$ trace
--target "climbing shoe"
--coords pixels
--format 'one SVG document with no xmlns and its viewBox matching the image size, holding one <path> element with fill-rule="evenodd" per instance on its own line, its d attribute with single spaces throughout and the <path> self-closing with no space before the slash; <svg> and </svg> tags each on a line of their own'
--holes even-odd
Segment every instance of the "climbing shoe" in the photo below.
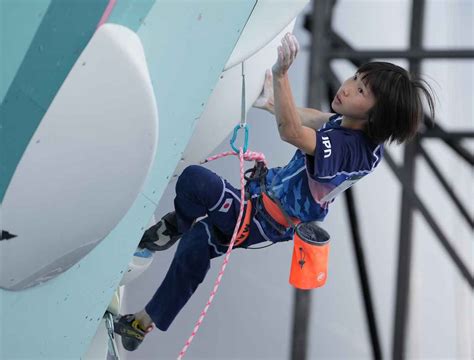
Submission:
<svg viewBox="0 0 474 360">
<path fill-rule="evenodd" d="M 143 340 L 148 331 L 141 329 L 138 321 L 133 314 L 126 314 L 128 315 L 119 316 L 115 319 L 114 324 L 114 332 L 121 336 L 122 345 L 126 350 L 131 351 L 136 350 Z M 151 331 L 152 327 L 150 327 L 148 332 Z"/>
<path fill-rule="evenodd" d="M 151 227 L 145 231 L 139 244 L 139 248 L 145 248 L 151 251 L 162 251 L 167 249 L 173 245 L 177 241 L 181 238 L 182 234 L 178 232 L 177 226 L 176 213 L 174 212 L 170 212 L 163 217 L 159 222 Z"/>
</svg>

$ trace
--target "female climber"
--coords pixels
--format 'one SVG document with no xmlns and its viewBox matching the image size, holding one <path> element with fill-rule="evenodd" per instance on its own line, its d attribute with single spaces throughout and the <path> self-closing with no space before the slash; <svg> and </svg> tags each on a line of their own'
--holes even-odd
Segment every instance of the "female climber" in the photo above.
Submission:
<svg viewBox="0 0 474 360">
<path fill-rule="evenodd" d="M 263 190 L 278 204 L 285 216 L 306 223 L 323 221 L 335 197 L 375 169 L 382 159 L 384 142 L 402 143 L 415 136 L 423 118 L 422 98 L 425 98 L 433 118 L 434 107 L 432 93 L 426 83 L 413 77 L 403 68 L 387 62 L 372 62 L 363 65 L 342 84 L 331 103 L 333 113 L 295 106 L 288 77 L 288 71 L 299 50 L 298 42 L 292 34 L 285 34 L 278 49 L 278 58 L 271 71 L 267 71 L 263 91 L 254 106 L 274 113 L 281 140 L 294 145 L 297 151 L 286 166 L 267 169 L 263 175 L 263 181 L 250 181 L 247 185 L 248 201 L 253 205 L 248 238 L 236 248 L 244 248 L 267 241 L 276 243 L 293 239 L 294 228 L 275 218 L 261 201 Z M 174 258 L 164 279 L 144 309 L 136 313 L 119 316 L 115 323 L 115 331 L 121 335 L 124 348 L 134 351 L 154 325 L 165 332 L 204 279 L 210 266 L 210 260 L 225 253 L 236 223 L 240 206 L 240 191 L 218 175 L 201 166 L 188 166 L 177 180 L 173 212 L 169 213 L 144 233 L 140 246 L 156 251 L 166 249 L 180 239 Z"/>
</svg>

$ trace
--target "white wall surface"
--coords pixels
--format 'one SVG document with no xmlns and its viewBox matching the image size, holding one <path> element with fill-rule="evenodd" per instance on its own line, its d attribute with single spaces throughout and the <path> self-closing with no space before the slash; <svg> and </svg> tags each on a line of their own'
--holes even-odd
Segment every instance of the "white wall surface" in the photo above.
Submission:
<svg viewBox="0 0 474 360">
<path fill-rule="evenodd" d="M 292 244 L 284 243 L 263 250 L 235 251 L 232 255 L 217 296 L 187 355 L 187 359 L 289 359 L 292 318 L 293 291 L 288 282 Z M 408 359 L 473 359 L 473 335 L 472 292 L 420 214 L 416 214 L 414 223 L 412 276 L 407 351 Z M 344 199 L 340 197 L 333 205 L 324 225 L 332 237 L 329 280 L 324 288 L 313 291 L 309 359 L 371 359 L 371 350 Z M 386 164 L 382 163 L 375 173 L 359 182 L 354 188 L 359 215 L 362 237 L 382 346 L 385 360 L 391 358 L 391 353 L 396 284 L 401 187 Z M 337 2 L 333 27 L 356 48 L 404 48 L 408 46 L 411 1 L 385 0 L 346 1 Z M 438 95 L 437 122 L 448 130 L 473 129 L 474 110 L 473 99 L 474 60 L 432 60 L 423 62 L 422 70 Z M 427 0 L 424 42 L 426 48 L 474 48 L 474 2 L 467 0 Z M 474 243 L 472 234 L 425 163 L 419 158 L 416 173 L 416 189 L 469 269 L 473 272 Z M 166 333 L 154 330 L 136 352 L 128 354 L 127 359 L 174 359 L 189 335 L 209 295 L 222 260 L 216 259 L 206 279 Z M 290 158 L 294 149 L 279 139 L 274 120 L 269 114 L 253 109 L 247 114 L 250 125 L 250 149 L 264 152 L 271 166 L 284 165 Z M 473 215 L 473 170 L 439 140 L 422 141 L 468 209 Z M 169 251 L 157 254 L 152 267 L 127 288 L 125 307 L 130 312 L 140 310 L 151 297 L 163 278 L 174 253 L 175 246 Z M 301 16 L 294 31 L 303 48 L 290 72 L 294 95 L 297 103 L 304 106 L 306 100 L 309 51 L 303 46 L 309 44 L 309 35 L 302 28 Z M 233 183 L 238 184 L 238 160 L 227 158 L 211 163 L 209 167 Z M 160 216 L 172 208 L 173 188 L 169 187 L 162 199 L 156 214 Z M 343 60 L 335 63 L 337 73 L 343 78 L 350 76 L 354 69 Z M 390 145 L 389 151 L 400 163 L 403 148 Z M 230 149 L 227 138 L 214 153 Z M 465 141 L 466 145 L 473 151 L 473 142 Z M 407 65 L 406 61 L 393 61 L 403 66 Z"/>
</svg>

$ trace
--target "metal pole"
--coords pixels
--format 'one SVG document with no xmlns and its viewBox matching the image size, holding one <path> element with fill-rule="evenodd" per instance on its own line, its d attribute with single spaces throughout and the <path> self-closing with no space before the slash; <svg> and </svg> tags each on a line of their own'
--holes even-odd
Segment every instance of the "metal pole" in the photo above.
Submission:
<svg viewBox="0 0 474 360">
<path fill-rule="evenodd" d="M 414 184 L 415 174 L 415 162 L 418 151 L 418 143 L 419 139 L 416 137 L 413 142 L 406 145 L 404 153 L 404 162 L 402 170 L 404 174 L 405 180 L 402 195 L 401 218 L 400 223 L 397 278 L 396 293 L 396 303 L 394 315 L 394 326 L 392 356 L 393 359 L 402 360 L 405 358 L 405 338 L 407 325 L 407 321 L 409 317 L 409 296 L 411 273 L 412 240 L 413 218 L 413 212 L 414 208 L 411 200 L 412 194 L 408 189 L 412 188 Z M 416 51 L 421 49 L 421 45 L 424 13 L 424 0 L 412 0 L 411 26 L 410 39 L 410 51 Z M 420 60 L 411 58 L 409 62 L 409 68 L 412 73 L 419 74 L 420 66 Z"/>
<path fill-rule="evenodd" d="M 358 268 L 358 271 L 363 298 L 366 316 L 372 347 L 373 360 L 382 360 L 383 356 L 378 335 L 377 325 L 372 300 L 371 288 L 369 282 L 362 243 L 359 228 L 356 207 L 352 189 L 347 189 L 345 193 L 348 215 L 350 222 L 354 251 Z"/>
<path fill-rule="evenodd" d="M 446 139 L 451 140 L 458 141 L 470 138 L 474 138 L 474 131 L 452 131 L 446 132 L 442 131 L 438 128 L 432 128 L 434 129 L 429 129 L 427 130 L 423 133 L 421 135 L 422 138 L 433 138 Z"/>
<path fill-rule="evenodd" d="M 342 49 L 330 51 L 325 55 L 330 59 L 365 59 L 369 58 L 386 59 L 410 59 L 414 60 L 427 59 L 469 59 L 474 57 L 474 50 L 469 49 L 461 50 L 424 50 L 420 49 L 400 50 L 357 50 Z"/>
</svg>

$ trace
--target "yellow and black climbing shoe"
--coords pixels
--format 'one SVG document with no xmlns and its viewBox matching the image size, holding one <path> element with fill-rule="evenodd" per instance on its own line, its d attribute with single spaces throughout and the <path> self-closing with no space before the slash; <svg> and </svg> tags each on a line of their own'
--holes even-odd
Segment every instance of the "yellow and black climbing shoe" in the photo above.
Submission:
<svg viewBox="0 0 474 360">
<path fill-rule="evenodd" d="M 136 350 L 143 340 L 147 332 L 141 328 L 138 321 L 133 314 L 126 314 L 128 315 L 119 316 L 115 319 L 114 324 L 114 332 L 121 336 L 122 345 L 126 350 L 131 351 Z"/>
</svg>

